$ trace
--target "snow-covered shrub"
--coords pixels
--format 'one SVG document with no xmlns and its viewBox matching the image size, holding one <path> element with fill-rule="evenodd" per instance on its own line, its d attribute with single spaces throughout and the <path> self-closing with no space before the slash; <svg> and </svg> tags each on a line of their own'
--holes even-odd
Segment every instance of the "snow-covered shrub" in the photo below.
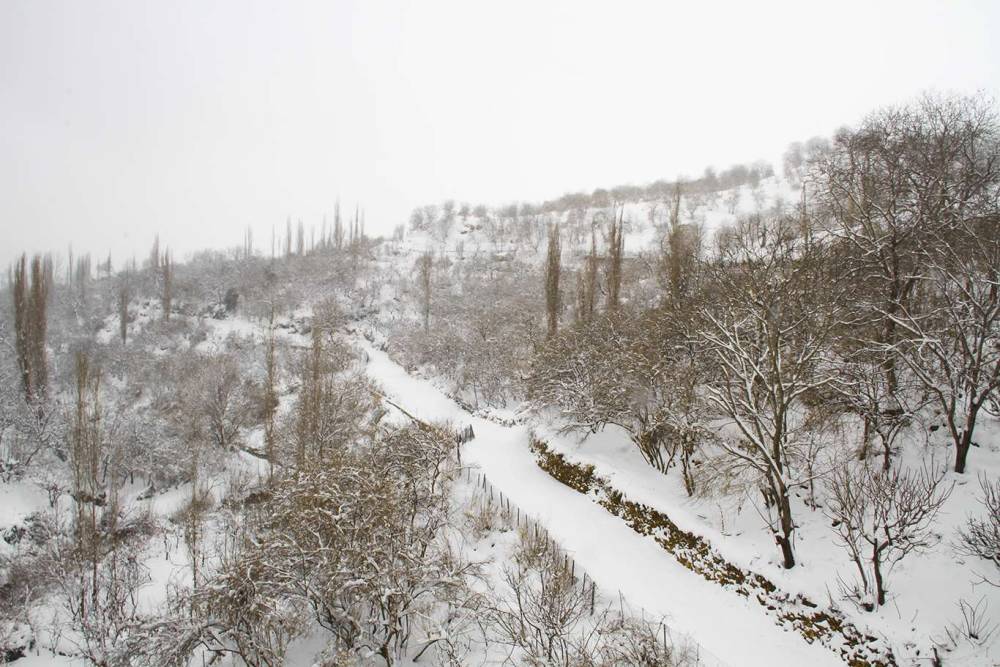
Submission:
<svg viewBox="0 0 1000 667">
<path fill-rule="evenodd" d="M 848 552 L 858 571 L 859 583 L 847 593 L 868 610 L 884 605 L 888 588 L 886 580 L 894 565 L 912 553 L 928 549 L 939 540 L 931 529 L 937 513 L 950 494 L 953 486 L 942 484 L 944 473 L 925 468 L 917 471 L 907 470 L 897 467 L 887 471 L 862 462 L 842 467 L 834 472 L 828 482 L 829 501 L 827 511 L 834 524 L 840 543 Z"/>
<path fill-rule="evenodd" d="M 988 605 L 984 596 L 974 605 L 964 600 L 960 600 L 958 604 L 961 618 L 960 622 L 952 624 L 948 632 L 954 646 L 960 638 L 978 645 L 985 645 L 990 639 L 1000 626 L 992 622 L 991 618 L 988 612 Z"/>
<path fill-rule="evenodd" d="M 320 461 L 339 456 L 343 450 L 352 448 L 360 439 L 373 431 L 384 413 L 377 408 L 376 389 L 365 374 L 347 370 L 353 352 L 338 339 L 333 339 L 332 344 L 324 344 L 320 329 L 314 329 L 311 348 L 295 361 L 299 387 L 297 400 L 292 411 L 283 422 L 281 428 L 287 435 L 278 448 L 288 450 L 278 454 L 282 461 L 293 462 L 301 468 L 307 460 Z"/>
<path fill-rule="evenodd" d="M 447 276 L 441 263 L 436 264 L 431 283 L 431 306 L 429 326 L 423 327 L 424 288 L 418 285 L 412 287 L 408 296 L 414 312 L 394 322 L 390 332 L 390 354 L 408 368 L 428 367 L 435 375 L 447 381 L 450 391 L 474 406 L 503 406 L 523 396 L 523 383 L 535 344 L 542 333 L 537 318 L 542 313 L 538 267 L 519 264 L 497 268 L 471 259 L 455 264 Z"/>
<path fill-rule="evenodd" d="M 510 530 L 509 516 L 506 521 L 500 510 L 488 499 L 483 498 L 481 494 L 477 494 L 470 502 L 465 512 L 465 526 L 471 536 L 475 539 L 481 539 L 488 533 L 498 530 Z"/>
<path fill-rule="evenodd" d="M 1000 480 L 991 480 L 983 474 L 979 480 L 982 491 L 982 505 L 986 512 L 984 517 L 969 517 L 965 526 L 960 532 L 959 550 L 966 555 L 981 558 L 992 563 L 996 569 L 1000 570 Z M 996 586 L 1000 586 L 1000 580 L 992 579 L 992 575 L 983 575 L 984 580 Z"/>
<path fill-rule="evenodd" d="M 495 596 L 487 613 L 494 641 L 520 651 L 526 664 L 574 664 L 580 652 L 578 633 L 588 639 L 582 631 L 590 609 L 590 594 L 571 572 L 563 556 L 550 547 L 539 550 L 536 544 L 522 542 L 513 564 L 504 567 L 502 578 L 506 589 Z"/>
<path fill-rule="evenodd" d="M 593 659 L 593 664 L 609 667 L 616 666 L 641 665 L 651 667 L 695 667 L 701 664 L 697 651 L 682 640 L 675 640 L 665 624 L 631 616 L 616 614 L 612 611 L 606 617 L 601 632 L 602 641 Z"/>
<path fill-rule="evenodd" d="M 545 342 L 534 359 L 531 373 L 527 381 L 529 398 L 538 410 L 556 408 L 566 431 L 595 432 L 612 423 L 625 430 L 646 461 L 656 469 L 665 472 L 679 459 L 687 492 L 694 493 L 693 458 L 700 447 L 710 436 L 704 425 L 705 411 L 695 392 L 699 374 L 679 326 L 670 321 L 670 316 L 653 313 L 645 316 L 622 309 L 613 316 L 596 318 L 590 323 L 579 323 Z M 652 342 L 648 337 L 652 330 L 658 334 Z"/>
<path fill-rule="evenodd" d="M 336 297 L 331 296 L 325 298 L 315 305 L 313 311 L 313 326 L 320 329 L 327 334 L 333 334 L 338 332 L 342 328 L 346 321 L 343 309 L 339 301 Z"/>
<path fill-rule="evenodd" d="M 181 634 L 168 634 L 164 643 L 239 655 L 250 664 L 273 664 L 286 642 L 301 632 L 308 618 L 330 633 L 330 648 L 364 658 L 380 657 L 389 665 L 411 652 L 423 619 L 437 606 L 460 596 L 470 566 L 452 552 L 441 534 L 449 520 L 448 488 L 452 465 L 453 439 L 441 428 L 418 425 L 383 429 L 378 436 L 352 445 L 343 443 L 332 457 L 311 456 L 296 470 L 280 475 L 234 518 L 226 548 L 217 564 L 202 574 L 199 585 L 183 598 L 195 618 L 181 625 Z M 165 631 L 150 629 L 154 638 Z"/>
<path fill-rule="evenodd" d="M 538 531 L 522 528 L 511 563 L 502 568 L 502 584 L 487 596 L 483 622 L 489 640 L 500 644 L 517 664 L 604 667 L 647 665 L 651 667 L 677 667 L 698 665 L 697 657 L 682 640 L 675 643 L 666 625 L 635 617 L 623 606 L 602 608 L 597 605 L 595 588 L 576 575 L 570 561 L 554 544 Z"/>
</svg>

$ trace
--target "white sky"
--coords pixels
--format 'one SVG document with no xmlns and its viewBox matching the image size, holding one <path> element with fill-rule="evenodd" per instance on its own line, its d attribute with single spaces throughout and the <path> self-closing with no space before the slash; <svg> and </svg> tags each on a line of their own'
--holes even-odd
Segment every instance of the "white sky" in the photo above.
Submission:
<svg viewBox="0 0 1000 667">
<path fill-rule="evenodd" d="M 279 2 L 0 0 L 0 263 L 25 250 L 90 250 L 102 257 L 145 256 L 154 234 L 182 254 L 198 248 L 237 245 L 248 223 L 269 252 L 271 224 L 283 228 L 287 215 L 317 226 L 339 195 L 344 208 L 366 207 L 369 231 L 387 231 L 406 220 L 411 207 L 448 198 L 487 203 L 552 198 L 565 192 L 649 181 L 779 155 L 789 142 L 832 131 L 882 104 L 906 101 L 923 90 L 1000 93 L 1000 2 L 853 2 L 573 2 Z"/>
</svg>

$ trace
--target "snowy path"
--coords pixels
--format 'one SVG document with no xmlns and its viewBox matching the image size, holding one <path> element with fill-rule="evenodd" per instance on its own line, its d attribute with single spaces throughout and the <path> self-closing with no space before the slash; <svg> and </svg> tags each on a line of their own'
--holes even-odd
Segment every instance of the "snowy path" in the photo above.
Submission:
<svg viewBox="0 0 1000 667">
<path fill-rule="evenodd" d="M 490 483 L 545 526 L 553 538 L 589 573 L 604 592 L 619 591 L 629 603 L 656 616 L 664 616 L 672 629 L 690 636 L 709 654 L 730 667 L 843 666 L 836 654 L 817 644 L 810 645 L 797 634 L 777 626 L 754 604 L 709 582 L 682 566 L 649 537 L 640 536 L 589 498 L 555 481 L 537 466 L 528 446 L 529 431 L 523 426 L 505 427 L 469 414 L 428 382 L 411 376 L 385 354 L 365 344 L 369 354 L 368 374 L 380 384 L 387 395 L 419 418 L 473 425 L 477 437 L 463 447 L 463 461 L 480 466 Z"/>
</svg>

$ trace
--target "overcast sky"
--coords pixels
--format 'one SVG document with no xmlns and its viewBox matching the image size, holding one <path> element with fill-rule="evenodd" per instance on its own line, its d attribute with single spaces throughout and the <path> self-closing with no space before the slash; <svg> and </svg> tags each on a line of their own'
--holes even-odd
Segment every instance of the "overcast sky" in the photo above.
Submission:
<svg viewBox="0 0 1000 667">
<path fill-rule="evenodd" d="M 1000 1 L 822 2 L 519 2 L 329 2 L 0 0 L 0 261 L 5 263 L 22 250 L 89 250 L 117 260 L 146 252 L 155 233 L 181 254 L 203 247 L 236 245 L 248 223 L 270 250 L 270 228 L 289 217 L 317 225 L 339 196 L 346 209 L 358 202 L 366 209 L 369 230 L 392 230 L 413 206 L 447 199 L 491 203 L 552 198 L 569 191 L 651 181 L 781 154 L 786 145 L 854 122 L 874 107 L 909 100 L 923 90 L 1000 93 Z"/>
</svg>

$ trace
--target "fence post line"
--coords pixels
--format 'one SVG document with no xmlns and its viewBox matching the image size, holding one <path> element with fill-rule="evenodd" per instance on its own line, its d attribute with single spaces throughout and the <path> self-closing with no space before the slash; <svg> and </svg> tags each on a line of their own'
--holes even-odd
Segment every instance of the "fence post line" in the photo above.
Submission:
<svg viewBox="0 0 1000 667">
<path fill-rule="evenodd" d="M 528 535 L 533 535 L 535 541 L 544 540 L 544 548 L 556 552 L 562 552 L 564 570 L 576 579 L 576 561 L 568 555 L 552 537 L 547 527 L 526 513 L 522 516 L 521 507 L 504 494 L 502 490 L 496 489 L 496 498 L 500 511 L 515 514 L 518 530 L 523 526 Z M 586 597 L 589 584 L 589 613 L 592 617 L 596 612 L 596 583 L 585 569 L 581 568 L 581 588 Z M 476 487 L 489 492 L 488 507 L 492 508 L 494 501 L 494 489 L 484 473 L 477 472 Z M 668 646 L 668 627 L 661 619 L 660 623 L 663 645 Z M 619 612 L 624 618 L 624 596 L 619 589 Z M 467 482 L 471 483 L 473 474 L 471 467 L 462 466 L 465 471 Z M 645 607 L 640 607 L 641 618 L 645 620 Z M 165 547 L 165 557 L 169 559 L 169 547 Z"/>
</svg>

